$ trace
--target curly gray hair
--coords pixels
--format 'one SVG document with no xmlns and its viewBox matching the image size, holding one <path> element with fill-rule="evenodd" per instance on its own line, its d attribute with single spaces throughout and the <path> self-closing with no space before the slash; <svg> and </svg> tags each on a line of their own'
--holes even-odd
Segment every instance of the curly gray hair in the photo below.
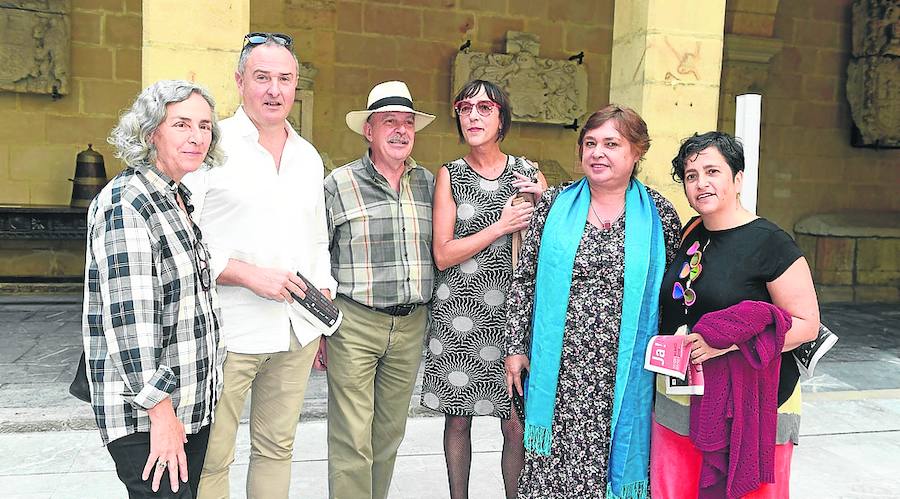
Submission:
<svg viewBox="0 0 900 499">
<path fill-rule="evenodd" d="M 119 122 L 112 130 L 107 140 L 116 150 L 115 156 L 123 161 L 128 168 L 142 169 L 156 161 L 156 149 L 150 138 L 165 118 L 167 104 L 185 101 L 194 93 L 203 97 L 210 106 L 212 113 L 212 135 L 208 152 L 204 161 L 205 166 L 214 167 L 224 162 L 224 153 L 219 145 L 222 134 L 217 122 L 214 99 L 204 87 L 184 80 L 163 80 L 149 86 L 139 94 L 129 110 L 121 116 Z"/>
</svg>

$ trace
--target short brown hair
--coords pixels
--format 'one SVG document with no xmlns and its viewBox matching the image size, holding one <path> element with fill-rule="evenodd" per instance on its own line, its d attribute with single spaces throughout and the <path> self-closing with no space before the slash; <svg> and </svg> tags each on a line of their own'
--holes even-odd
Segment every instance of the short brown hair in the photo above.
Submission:
<svg viewBox="0 0 900 499">
<path fill-rule="evenodd" d="M 640 162 L 648 150 L 651 142 L 646 123 L 633 109 L 615 104 L 610 104 L 592 114 L 583 125 L 578 141 L 579 160 L 583 154 L 583 143 L 585 135 L 588 131 L 602 126 L 606 121 L 613 120 L 618 131 L 638 155 Z M 633 178 L 637 172 L 637 164 L 631 174 Z"/>
</svg>

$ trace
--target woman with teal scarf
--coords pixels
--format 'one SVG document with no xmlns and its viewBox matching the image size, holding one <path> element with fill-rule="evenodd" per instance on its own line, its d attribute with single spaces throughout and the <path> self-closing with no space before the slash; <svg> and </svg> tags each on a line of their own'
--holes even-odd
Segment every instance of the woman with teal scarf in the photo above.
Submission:
<svg viewBox="0 0 900 499">
<path fill-rule="evenodd" d="M 658 329 L 658 290 L 664 272 L 678 245 L 679 218 L 670 202 L 635 178 L 636 168 L 650 144 L 646 123 L 631 109 L 611 104 L 588 117 L 578 141 L 583 178 L 577 182 L 547 190 L 536 206 L 507 298 L 507 384 L 511 397 L 514 391 L 525 396 L 525 464 L 519 483 L 519 498 L 648 498 L 648 465 L 653 376 L 643 368 L 645 346 Z"/>
</svg>

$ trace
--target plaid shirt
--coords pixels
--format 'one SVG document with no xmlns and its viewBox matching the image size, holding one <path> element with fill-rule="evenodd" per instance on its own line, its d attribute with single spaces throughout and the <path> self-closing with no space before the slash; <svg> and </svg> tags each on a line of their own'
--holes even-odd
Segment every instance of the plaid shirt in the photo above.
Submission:
<svg viewBox="0 0 900 499">
<path fill-rule="evenodd" d="M 367 306 L 383 308 L 395 305 L 426 303 L 431 299 L 434 273 L 431 249 L 432 243 L 432 199 L 434 187 L 434 176 L 410 158 L 401 177 L 399 194 L 375 168 L 367 152 L 362 158 L 334 170 L 325 180 L 325 199 L 330 240 L 332 275 L 338 281 L 337 292 Z"/>
<path fill-rule="evenodd" d="M 149 432 L 150 422 L 147 411 L 168 396 L 187 433 L 192 435 L 209 423 L 221 389 L 224 348 L 219 339 L 219 325 L 214 287 L 207 292 L 202 289 L 198 270 L 209 261 L 198 230 L 177 203 L 178 185 L 153 167 L 139 169 L 127 169 L 110 181 L 89 207 L 85 297 L 82 329 L 95 417 L 104 444 L 135 432 Z M 189 191 L 181 186 L 181 196 L 190 212 Z"/>
</svg>

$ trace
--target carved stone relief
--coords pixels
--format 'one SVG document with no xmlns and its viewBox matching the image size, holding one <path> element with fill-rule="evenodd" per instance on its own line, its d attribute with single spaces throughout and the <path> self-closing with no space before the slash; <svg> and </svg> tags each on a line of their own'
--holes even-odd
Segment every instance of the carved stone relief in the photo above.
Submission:
<svg viewBox="0 0 900 499">
<path fill-rule="evenodd" d="M 508 93 L 511 101 L 512 121 L 537 123 L 568 124 L 586 112 L 587 106 L 587 72 L 584 66 L 570 60 L 554 60 L 539 57 L 539 39 L 537 35 L 510 31 L 507 35 L 506 53 L 458 53 L 454 62 L 452 82 L 454 95 L 468 80 L 481 79 L 496 83 Z"/>
<path fill-rule="evenodd" d="M 314 78 L 319 71 L 310 64 L 301 63 L 298 73 L 298 79 L 295 96 L 294 104 L 287 119 L 299 135 L 312 143 L 313 106 L 314 102 L 314 94 L 313 90 L 314 82 Z"/>
<path fill-rule="evenodd" d="M 50 94 L 56 96 L 69 93 L 70 28 L 69 13 L 71 9 L 70 0 L 22 0 L 18 1 L 0 1 L 0 90 L 28 93 Z"/>
<path fill-rule="evenodd" d="M 530 159 L 537 164 L 539 169 L 544 176 L 548 186 L 553 186 L 558 185 L 564 182 L 574 180 L 576 177 L 569 171 L 562 167 L 560 163 L 556 160 L 550 159 Z"/>
<path fill-rule="evenodd" d="M 782 40 L 778 39 L 741 35 L 726 34 L 724 43 L 722 87 L 725 93 L 723 101 L 727 101 L 730 105 L 734 106 L 734 96 L 746 93 L 763 93 L 769 81 L 769 62 L 775 55 L 781 51 L 783 44 Z"/>
<path fill-rule="evenodd" d="M 83 240 L 86 236 L 86 208 L 71 208 L 67 206 L 42 206 L 38 205 L 22 206 L 8 206 L 0 206 L 0 240 L 33 239 L 78 239 Z"/>
<path fill-rule="evenodd" d="M 900 148 L 900 4 L 895 0 L 854 0 L 852 8 L 852 55 L 848 66 L 847 95 L 855 128 L 852 143 L 857 146 L 868 146 Z"/>
</svg>

